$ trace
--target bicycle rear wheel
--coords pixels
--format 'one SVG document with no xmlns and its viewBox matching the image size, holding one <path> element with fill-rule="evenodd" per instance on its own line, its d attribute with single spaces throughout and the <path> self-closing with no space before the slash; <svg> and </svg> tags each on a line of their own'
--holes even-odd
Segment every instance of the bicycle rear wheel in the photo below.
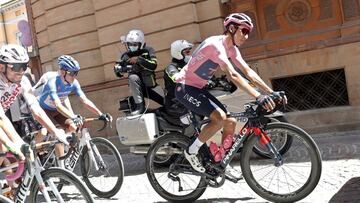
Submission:
<svg viewBox="0 0 360 203">
<path fill-rule="evenodd" d="M 185 173 L 181 173 L 174 169 L 178 165 L 187 166 L 191 167 L 183 155 L 183 151 L 186 149 L 190 142 L 190 138 L 178 133 L 171 133 L 159 138 L 151 145 L 146 157 L 146 171 L 149 181 L 156 192 L 165 199 L 171 202 L 191 202 L 197 199 L 205 192 L 207 185 L 205 178 Z M 164 154 L 171 156 L 176 156 L 176 160 L 171 163 L 170 167 L 160 167 L 155 161 L 156 157 Z"/>
<path fill-rule="evenodd" d="M 241 156 L 241 166 L 244 178 L 253 191 L 265 199 L 274 202 L 293 202 L 298 201 L 304 198 L 312 192 L 318 183 L 321 175 L 322 165 L 319 149 L 311 137 L 304 131 L 298 127 L 287 123 L 269 123 L 268 128 L 281 129 L 293 137 L 292 149 L 282 156 L 284 162 L 279 166 L 277 165 L 274 158 L 270 159 L 261 159 L 253 152 L 253 148 L 256 143 L 259 142 L 258 136 L 252 134 L 244 144 L 244 147 Z M 272 154 L 269 150 L 268 154 Z"/>
<path fill-rule="evenodd" d="M 76 203 L 81 202 L 93 203 L 94 201 L 89 191 L 79 178 L 77 178 L 75 174 L 67 170 L 60 168 L 50 168 L 41 172 L 41 175 L 44 181 L 52 202 L 59 202 L 59 201 L 52 191 L 50 186 L 50 182 L 54 183 L 56 190 L 58 185 L 61 184 L 63 188 L 59 192 L 64 202 L 72 202 Z M 38 182 L 34 180 L 30 188 L 30 195 L 28 201 L 34 203 L 46 202 L 45 198 L 39 189 Z"/>
<path fill-rule="evenodd" d="M 88 151 L 87 147 L 84 147 L 81 160 L 81 173 L 84 181 L 91 191 L 99 197 L 104 198 L 109 198 L 117 194 L 121 187 L 123 182 L 124 176 L 124 168 L 122 159 L 119 152 L 115 146 L 108 140 L 104 138 L 100 137 L 95 137 L 90 140 L 91 145 L 99 170 L 96 170 L 95 166 L 90 157 Z"/>
</svg>

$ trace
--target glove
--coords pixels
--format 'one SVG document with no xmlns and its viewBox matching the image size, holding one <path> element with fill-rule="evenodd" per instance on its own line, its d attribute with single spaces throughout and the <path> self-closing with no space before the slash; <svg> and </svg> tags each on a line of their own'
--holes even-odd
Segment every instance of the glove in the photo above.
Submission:
<svg viewBox="0 0 360 203">
<path fill-rule="evenodd" d="M 275 104 L 274 102 L 269 95 L 261 95 L 256 98 L 257 103 L 267 110 L 270 111 L 275 108 Z"/>
<path fill-rule="evenodd" d="M 69 144 L 67 140 L 67 136 L 64 130 L 60 129 L 56 129 L 55 133 L 54 133 L 58 140 L 66 145 L 70 145 Z"/>
<path fill-rule="evenodd" d="M 131 64 L 136 64 L 138 62 L 138 58 L 139 57 L 135 56 L 130 58 L 126 61 Z"/>
<path fill-rule="evenodd" d="M 287 98 L 285 94 L 285 92 L 281 91 L 275 91 L 271 94 L 276 98 L 282 99 L 281 100 L 282 105 L 283 104 L 287 104 Z"/>
<path fill-rule="evenodd" d="M 104 113 L 99 116 L 99 120 L 101 120 L 107 122 L 112 122 L 112 116 L 111 115 L 107 113 Z"/>
<path fill-rule="evenodd" d="M 80 115 L 75 115 L 77 116 L 71 119 L 74 124 L 79 128 L 83 125 L 83 117 Z"/>
</svg>

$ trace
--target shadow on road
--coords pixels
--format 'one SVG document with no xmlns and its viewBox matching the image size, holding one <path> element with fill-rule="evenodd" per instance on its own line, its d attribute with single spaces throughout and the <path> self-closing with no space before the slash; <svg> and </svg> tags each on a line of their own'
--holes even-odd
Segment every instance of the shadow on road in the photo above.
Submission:
<svg viewBox="0 0 360 203">
<path fill-rule="evenodd" d="M 342 188 L 330 199 L 329 203 L 340 203 L 345 202 L 349 203 L 354 202 L 360 202 L 360 177 L 355 177 L 346 182 Z"/>
<path fill-rule="evenodd" d="M 234 203 L 240 201 L 248 201 L 253 199 L 255 198 L 249 197 L 245 197 L 241 198 L 214 198 L 198 200 L 193 203 Z M 169 203 L 166 201 L 159 201 L 157 202 L 153 202 L 156 203 Z"/>
</svg>

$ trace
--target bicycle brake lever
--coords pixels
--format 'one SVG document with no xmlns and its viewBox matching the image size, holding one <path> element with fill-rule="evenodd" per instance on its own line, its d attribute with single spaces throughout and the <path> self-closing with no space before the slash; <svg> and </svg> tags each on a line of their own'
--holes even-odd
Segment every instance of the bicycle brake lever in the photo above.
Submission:
<svg viewBox="0 0 360 203">
<path fill-rule="evenodd" d="M 103 130 L 107 127 L 108 123 L 109 122 L 103 121 L 104 122 L 103 126 L 99 129 L 97 129 L 98 132 Z"/>
</svg>

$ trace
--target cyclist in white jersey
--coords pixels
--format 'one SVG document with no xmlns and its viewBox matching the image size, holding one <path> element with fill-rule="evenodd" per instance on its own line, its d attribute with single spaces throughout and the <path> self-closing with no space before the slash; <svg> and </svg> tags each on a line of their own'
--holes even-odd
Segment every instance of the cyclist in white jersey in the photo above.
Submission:
<svg viewBox="0 0 360 203">
<path fill-rule="evenodd" d="M 16 155 L 18 155 L 20 159 L 24 160 L 25 158 L 21 150 L 21 148 L 25 143 L 15 129 L 11 121 L 6 114 L 10 114 L 9 109 L 12 104 L 18 95 L 23 96 L 31 111 L 35 119 L 45 127 L 46 127 L 48 131 L 54 135 L 61 141 L 67 145 L 66 136 L 63 130 L 57 129 L 42 109 L 36 99 L 31 90 L 31 84 L 27 77 L 24 76 L 25 71 L 28 67 L 29 58 L 25 49 L 18 45 L 3 45 L 0 50 L 0 128 L 0 152 L 10 151 Z M 0 165 L 7 165 L 11 162 L 5 158 L 0 158 Z M 9 187 L 13 188 L 13 182 L 8 182 Z M 11 174 L 11 170 L 5 172 Z M 29 154 L 32 155 L 31 149 Z"/>
<path fill-rule="evenodd" d="M 16 131 L 6 113 L 18 95 L 22 94 L 30 108 L 34 118 L 44 126 L 51 133 L 64 143 L 68 144 L 66 140 L 66 136 L 63 130 L 57 129 L 40 106 L 32 92 L 30 82 L 27 77 L 23 77 L 25 71 L 28 67 L 29 58 L 25 49 L 18 45 L 9 45 L 1 46 L 0 53 L 0 121 L 0 143 L 0 151 L 3 152 L 8 150 L 19 156 L 22 160 L 25 158 L 21 150 L 21 146 L 25 143 Z M 3 160 L 0 158 L 0 166 Z"/>
<path fill-rule="evenodd" d="M 210 37 L 203 41 L 193 53 L 192 57 L 188 63 L 176 76 L 177 85 L 175 91 L 176 98 L 187 108 L 199 115 L 208 116 L 212 121 L 204 127 L 198 137 L 189 147 L 184 153 L 187 159 L 195 170 L 205 173 L 205 169 L 200 162 L 197 156 L 200 147 L 208 140 L 219 130 L 223 127 L 223 145 L 225 139 L 231 140 L 235 130 L 236 120 L 232 118 L 227 117 L 228 112 L 221 102 L 220 102 L 206 90 L 202 89 L 208 82 L 218 68 L 225 72 L 228 78 L 235 84 L 257 100 L 265 109 L 272 110 L 275 106 L 274 101 L 270 98 L 269 93 L 279 97 L 279 92 L 275 92 L 269 87 L 263 81 L 248 65 L 243 59 L 237 47 L 244 43 L 253 28 L 253 24 L 250 18 L 246 15 L 242 13 L 234 13 L 226 17 L 224 21 L 225 33 L 222 35 Z M 261 94 L 249 85 L 234 68 L 232 63 L 254 84 L 266 93 Z M 286 97 L 282 98 L 286 101 Z"/>
</svg>

